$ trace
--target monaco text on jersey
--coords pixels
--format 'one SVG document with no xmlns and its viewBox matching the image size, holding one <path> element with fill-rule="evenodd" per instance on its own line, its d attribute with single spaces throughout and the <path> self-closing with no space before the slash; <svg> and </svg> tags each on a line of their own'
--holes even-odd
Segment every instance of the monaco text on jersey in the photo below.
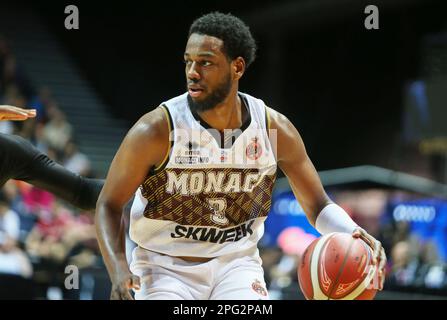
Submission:
<svg viewBox="0 0 447 320">
<path fill-rule="evenodd" d="M 240 173 L 215 172 L 211 171 L 207 172 L 199 170 L 193 172 L 183 172 L 178 175 L 172 171 L 167 171 L 167 177 L 166 192 L 171 194 L 175 193 L 179 193 L 183 195 L 191 195 L 203 193 L 220 192 L 251 192 L 258 183 L 262 177 L 259 173 L 249 173 L 243 177 Z"/>
</svg>

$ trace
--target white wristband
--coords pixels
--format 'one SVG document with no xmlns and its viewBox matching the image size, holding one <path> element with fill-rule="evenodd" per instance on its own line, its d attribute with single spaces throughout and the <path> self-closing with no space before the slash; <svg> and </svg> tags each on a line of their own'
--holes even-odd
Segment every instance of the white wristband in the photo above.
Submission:
<svg viewBox="0 0 447 320">
<path fill-rule="evenodd" d="M 316 229 L 323 235 L 334 232 L 339 232 L 352 233 L 358 226 L 350 217 L 346 212 L 346 211 L 336 204 L 332 203 L 323 208 L 323 209 L 317 217 L 315 225 Z"/>
</svg>

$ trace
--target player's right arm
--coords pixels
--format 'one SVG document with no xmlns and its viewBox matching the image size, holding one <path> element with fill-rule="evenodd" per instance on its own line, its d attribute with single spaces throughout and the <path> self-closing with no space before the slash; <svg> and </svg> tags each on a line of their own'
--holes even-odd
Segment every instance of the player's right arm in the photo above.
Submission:
<svg viewBox="0 0 447 320">
<path fill-rule="evenodd" d="M 160 107 L 144 116 L 132 127 L 124 139 L 111 164 L 105 183 L 98 200 L 96 210 L 96 229 L 100 248 L 112 282 L 112 299 L 133 299 L 128 291 L 132 288 L 139 289 L 139 279 L 130 272 L 125 255 L 125 244 L 122 220 L 122 214 L 124 207 L 134 194 L 139 186 L 143 183 L 151 168 L 161 164 L 168 150 L 169 142 L 168 117 Z"/>
<path fill-rule="evenodd" d="M 305 212 L 309 222 L 322 234 L 326 234 L 332 232 L 352 232 L 353 236 L 357 238 L 360 237 L 372 247 L 374 255 L 374 259 L 379 262 L 378 266 L 379 272 L 379 289 L 382 290 L 385 276 L 386 255 L 381 243 L 362 228 L 357 225 L 341 207 L 332 202 L 325 191 L 315 168 L 307 153 L 301 137 L 294 125 L 283 115 L 269 107 L 268 111 L 270 116 L 271 129 L 276 130 L 277 138 L 276 144 L 277 148 L 276 156 L 278 165 L 288 179 L 292 190 L 296 198 Z"/>
</svg>

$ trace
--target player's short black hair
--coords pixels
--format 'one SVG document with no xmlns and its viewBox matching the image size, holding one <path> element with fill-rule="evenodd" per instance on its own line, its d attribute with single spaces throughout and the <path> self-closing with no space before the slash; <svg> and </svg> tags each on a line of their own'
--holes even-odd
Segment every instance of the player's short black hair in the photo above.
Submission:
<svg viewBox="0 0 447 320">
<path fill-rule="evenodd" d="M 191 25 L 188 36 L 194 33 L 216 37 L 222 40 L 224 53 L 232 60 L 240 56 L 244 59 L 247 67 L 255 60 L 256 54 L 257 46 L 248 26 L 240 19 L 231 14 L 225 14 L 218 12 L 212 12 L 197 18 Z"/>
</svg>

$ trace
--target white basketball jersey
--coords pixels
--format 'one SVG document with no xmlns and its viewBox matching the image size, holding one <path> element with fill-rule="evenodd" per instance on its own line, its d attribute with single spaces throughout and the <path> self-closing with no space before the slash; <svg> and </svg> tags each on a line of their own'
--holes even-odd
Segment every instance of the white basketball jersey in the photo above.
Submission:
<svg viewBox="0 0 447 320">
<path fill-rule="evenodd" d="M 264 232 L 264 222 L 270 209 L 272 190 L 276 175 L 276 161 L 268 133 L 268 117 L 265 104 L 260 100 L 243 93 L 239 94 L 250 115 L 249 121 L 240 129 L 231 132 L 229 145 L 221 146 L 219 134 L 215 134 L 195 118 L 189 106 L 188 94 L 186 93 L 161 104 L 169 120 L 171 136 L 170 150 L 164 163 L 151 171 L 136 193 L 131 211 L 130 234 L 132 240 L 142 247 L 152 251 L 174 256 L 214 257 L 247 249 L 256 245 Z"/>
</svg>

